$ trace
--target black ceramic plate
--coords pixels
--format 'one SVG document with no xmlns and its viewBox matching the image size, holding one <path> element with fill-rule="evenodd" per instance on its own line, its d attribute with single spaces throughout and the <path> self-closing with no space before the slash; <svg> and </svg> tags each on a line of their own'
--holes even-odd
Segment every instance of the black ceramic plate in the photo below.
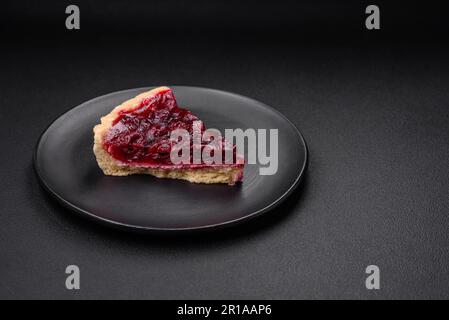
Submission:
<svg viewBox="0 0 449 320">
<path fill-rule="evenodd" d="M 86 102 L 62 115 L 50 125 L 40 138 L 34 156 L 35 169 L 44 187 L 63 204 L 77 212 L 108 223 L 127 228 L 152 231 L 159 230 L 186 230 L 211 228 L 240 222 L 268 211 L 280 203 L 299 183 L 306 167 L 307 151 L 305 141 L 295 126 L 276 110 L 250 98 L 227 92 L 204 88 L 179 86 L 172 87 L 180 105 L 188 108 L 202 119 L 208 128 L 216 128 L 221 131 L 227 128 L 279 129 L 279 168 L 275 175 L 259 175 L 259 165 L 245 165 L 243 183 L 235 186 L 195 184 L 180 180 L 160 179 L 147 175 L 137 175 L 125 177 L 105 176 L 97 165 L 92 149 L 93 141 L 92 127 L 99 122 L 100 117 L 110 112 L 112 108 L 150 88 L 140 88 L 117 92 L 102 96 Z"/>
</svg>

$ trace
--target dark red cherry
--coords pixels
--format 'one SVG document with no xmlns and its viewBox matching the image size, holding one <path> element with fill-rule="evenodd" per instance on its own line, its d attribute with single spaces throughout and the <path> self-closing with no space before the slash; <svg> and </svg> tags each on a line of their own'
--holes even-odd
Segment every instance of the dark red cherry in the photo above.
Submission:
<svg viewBox="0 0 449 320">
<path fill-rule="evenodd" d="M 170 132 L 176 129 L 184 129 L 192 133 L 192 122 L 199 119 L 189 111 L 178 107 L 174 96 L 172 90 L 167 90 L 156 95 L 150 98 L 144 99 L 137 108 L 124 112 L 120 112 L 118 117 L 113 121 L 113 125 L 104 137 L 104 147 L 114 158 L 124 162 L 132 162 L 152 164 L 172 164 L 169 157 L 173 142 L 170 141 Z"/>
</svg>

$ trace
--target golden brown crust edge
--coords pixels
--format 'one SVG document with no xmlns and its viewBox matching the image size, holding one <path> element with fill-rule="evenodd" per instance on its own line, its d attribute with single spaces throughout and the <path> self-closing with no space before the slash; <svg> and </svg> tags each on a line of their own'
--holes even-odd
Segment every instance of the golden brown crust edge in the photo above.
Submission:
<svg viewBox="0 0 449 320">
<path fill-rule="evenodd" d="M 237 176 L 241 175 L 242 168 L 230 168 L 226 167 L 222 168 L 182 169 L 176 170 L 167 170 L 150 168 L 136 167 L 131 167 L 117 162 L 103 147 L 103 137 L 112 125 L 113 122 L 122 110 L 129 110 L 138 106 L 143 99 L 148 98 L 162 91 L 168 90 L 170 88 L 162 86 L 140 94 L 137 96 L 124 102 L 120 105 L 116 107 L 108 114 L 101 118 L 101 123 L 96 125 L 93 129 L 94 137 L 94 143 L 93 150 L 98 164 L 105 175 L 118 176 L 125 176 L 133 174 L 149 174 L 161 178 L 181 179 L 196 183 L 221 183 L 234 184 Z"/>
</svg>

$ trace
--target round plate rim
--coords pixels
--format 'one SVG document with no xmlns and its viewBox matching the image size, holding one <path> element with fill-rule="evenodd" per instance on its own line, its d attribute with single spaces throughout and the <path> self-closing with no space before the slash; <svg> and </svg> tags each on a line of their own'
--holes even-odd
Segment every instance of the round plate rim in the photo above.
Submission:
<svg viewBox="0 0 449 320">
<path fill-rule="evenodd" d="M 64 112 L 55 118 L 43 131 L 40 135 L 34 148 L 33 155 L 33 167 L 40 183 L 54 198 L 67 208 L 77 213 L 104 224 L 128 230 L 148 232 L 177 232 L 218 229 L 219 228 L 233 226 L 257 217 L 273 209 L 278 206 L 295 190 L 302 180 L 308 163 L 309 156 L 307 143 L 302 133 L 289 119 L 276 109 L 252 98 L 239 94 L 223 90 L 205 87 L 177 85 L 168 86 L 173 89 L 180 88 L 184 88 L 199 89 L 218 92 L 218 93 L 230 95 L 256 102 L 259 106 L 263 107 L 277 114 L 291 125 L 303 144 L 304 152 L 304 159 L 302 167 L 293 183 L 284 193 L 271 203 L 263 208 L 241 217 L 227 221 L 203 226 L 172 228 L 148 227 L 124 223 L 101 217 L 94 214 L 75 205 L 61 196 L 47 184 L 39 170 L 37 159 L 40 145 L 43 137 L 50 127 L 62 117 L 88 104 L 112 95 L 124 93 L 130 91 L 148 90 L 157 86 L 139 87 L 116 91 L 105 94 L 86 101 Z"/>
</svg>

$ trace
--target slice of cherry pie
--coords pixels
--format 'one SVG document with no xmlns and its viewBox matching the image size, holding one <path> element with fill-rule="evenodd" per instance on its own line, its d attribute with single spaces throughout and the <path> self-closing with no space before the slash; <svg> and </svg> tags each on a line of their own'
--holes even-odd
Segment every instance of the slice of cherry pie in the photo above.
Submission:
<svg viewBox="0 0 449 320">
<path fill-rule="evenodd" d="M 207 161 L 184 161 L 175 165 L 172 161 L 170 155 L 177 142 L 171 138 L 171 133 L 177 129 L 184 129 L 192 139 L 195 123 L 200 123 L 200 133 L 204 132 L 205 128 L 199 118 L 186 109 L 178 107 L 173 91 L 167 87 L 159 87 L 135 97 L 122 103 L 101 119 L 101 123 L 94 127 L 94 145 L 93 149 L 99 166 L 106 175 L 123 176 L 134 174 L 149 174 L 161 178 L 182 179 L 197 183 L 225 183 L 232 185 L 242 180 L 244 163 L 241 156 L 236 155 L 235 147 L 231 146 L 233 154 L 233 161 L 222 161 L 218 163 Z M 220 143 L 220 151 L 224 150 L 229 144 L 223 139 Z M 194 144 L 189 142 L 190 148 L 189 156 L 192 160 Z M 200 149 L 207 147 L 207 142 L 201 140 Z"/>
</svg>

